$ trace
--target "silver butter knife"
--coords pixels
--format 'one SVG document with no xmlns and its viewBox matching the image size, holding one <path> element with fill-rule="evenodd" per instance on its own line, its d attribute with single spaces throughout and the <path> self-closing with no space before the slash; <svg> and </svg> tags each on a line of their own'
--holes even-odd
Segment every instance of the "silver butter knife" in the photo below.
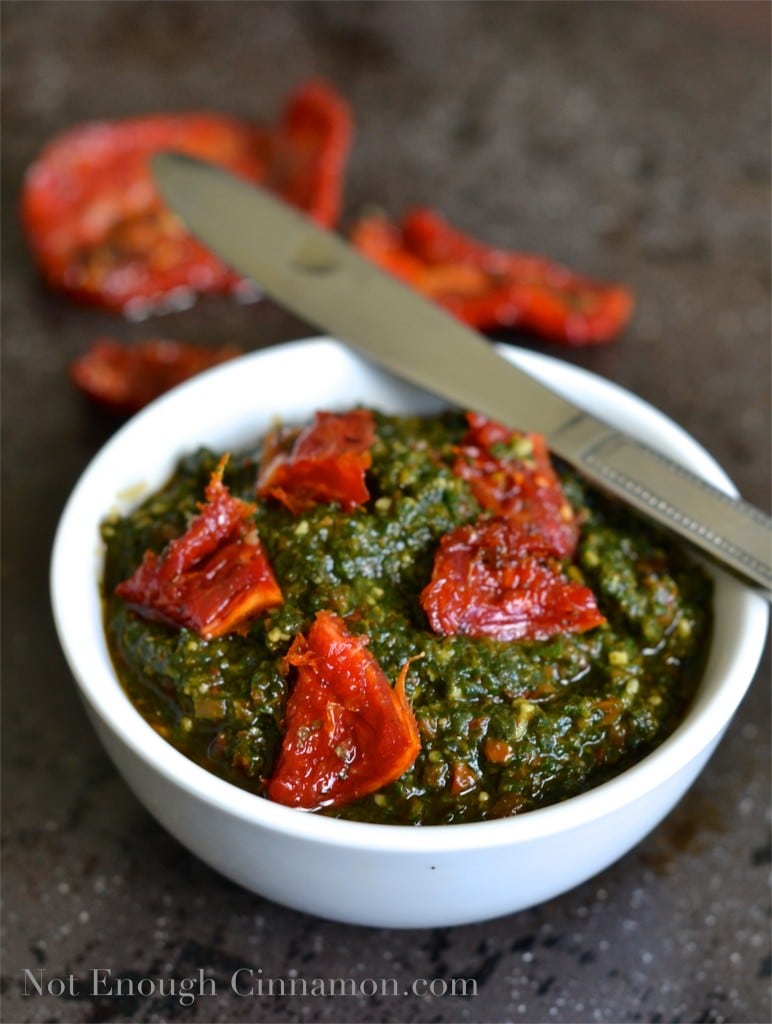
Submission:
<svg viewBox="0 0 772 1024">
<path fill-rule="evenodd" d="M 215 166 L 178 153 L 158 153 L 152 160 L 152 173 L 163 198 L 194 235 L 240 273 L 253 279 L 268 296 L 390 371 L 463 408 L 481 412 L 512 427 L 544 434 L 552 451 L 574 465 L 585 477 L 690 541 L 772 597 L 772 521 L 762 511 L 711 486 L 685 468 L 568 401 L 499 355 L 487 340 L 359 254 L 352 246 L 271 194 Z"/>
</svg>

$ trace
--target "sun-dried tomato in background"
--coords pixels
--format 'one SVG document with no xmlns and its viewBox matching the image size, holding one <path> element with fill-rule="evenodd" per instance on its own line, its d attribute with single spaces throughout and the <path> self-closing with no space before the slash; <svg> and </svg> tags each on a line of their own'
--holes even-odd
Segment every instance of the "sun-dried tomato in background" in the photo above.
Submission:
<svg viewBox="0 0 772 1024">
<path fill-rule="evenodd" d="M 149 157 L 161 150 L 177 150 L 218 164 L 244 178 L 265 185 L 325 225 L 334 227 L 340 212 L 342 182 L 351 142 L 352 120 L 347 104 L 331 87 L 319 80 L 304 84 L 290 96 L 276 125 L 266 126 L 216 113 L 160 114 L 82 124 L 52 139 L 26 173 L 21 200 L 22 221 L 33 253 L 46 283 L 74 298 L 137 317 L 190 303 L 197 293 L 227 293 L 238 289 L 243 280 L 188 234 L 179 219 L 163 204 L 149 172 Z"/>
<path fill-rule="evenodd" d="M 208 368 L 235 357 L 242 351 L 234 346 L 207 346 L 161 338 L 152 338 L 132 343 L 123 343 L 110 338 L 101 338 L 94 342 L 89 349 L 70 364 L 69 371 L 71 381 L 83 394 L 106 410 L 117 415 L 130 415 L 175 386 Z"/>
<path fill-rule="evenodd" d="M 481 330 L 514 328 L 532 332 L 548 340 L 572 346 L 583 346 L 609 342 L 625 327 L 633 308 L 633 294 L 623 285 L 597 281 L 575 273 L 543 257 L 490 247 L 452 228 L 438 213 L 428 209 L 417 209 L 408 213 L 399 225 L 379 214 L 364 217 L 352 227 L 350 237 L 353 244 L 372 260 L 441 305 L 458 318 Z"/>
</svg>

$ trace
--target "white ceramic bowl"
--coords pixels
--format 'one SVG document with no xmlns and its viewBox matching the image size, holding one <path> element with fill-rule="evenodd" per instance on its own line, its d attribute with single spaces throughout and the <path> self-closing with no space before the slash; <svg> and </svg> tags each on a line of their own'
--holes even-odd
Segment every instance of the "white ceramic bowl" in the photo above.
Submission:
<svg viewBox="0 0 772 1024">
<path fill-rule="evenodd" d="M 453 826 L 418 827 L 373 825 L 336 820 L 284 807 L 245 792 L 198 767 L 160 738 L 132 707 L 114 674 L 103 633 L 98 582 L 101 571 L 99 524 L 109 512 L 125 508 L 164 482 L 179 456 L 203 443 L 220 450 L 247 444 L 262 433 L 277 414 L 287 418 L 307 417 L 316 408 L 345 408 L 359 401 L 390 411 L 433 410 L 441 403 L 367 364 L 334 341 L 315 339 L 261 351 L 215 368 L 161 398 L 121 428 L 85 470 L 62 515 L 53 552 L 51 579 L 54 614 L 61 642 L 94 726 L 121 773 L 148 810 L 183 844 L 226 877 L 279 903 L 324 917 L 358 924 L 400 927 L 442 926 L 484 920 L 540 903 L 582 882 L 622 856 L 665 816 L 691 784 L 715 748 L 754 675 L 766 635 L 767 604 L 727 574 L 715 572 L 715 628 L 705 678 L 684 723 L 655 752 L 617 778 L 573 799 L 514 818 Z M 716 485 L 732 492 L 732 485 L 710 456 L 679 428 L 653 408 L 606 381 L 553 359 L 504 347 L 504 355 L 618 425 L 681 460 Z"/>
</svg>

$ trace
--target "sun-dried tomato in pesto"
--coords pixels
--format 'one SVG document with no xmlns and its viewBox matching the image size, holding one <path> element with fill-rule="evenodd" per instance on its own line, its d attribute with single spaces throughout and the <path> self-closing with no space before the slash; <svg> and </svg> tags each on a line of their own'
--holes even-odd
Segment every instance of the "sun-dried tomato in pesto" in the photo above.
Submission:
<svg viewBox="0 0 772 1024">
<path fill-rule="evenodd" d="M 605 622 L 596 628 L 537 641 L 504 641 L 432 633 L 420 602 L 442 536 L 456 528 L 477 521 L 482 511 L 469 482 L 452 470 L 468 424 L 457 414 L 423 419 L 375 414 L 376 437 L 367 474 L 368 502 L 351 510 L 320 503 L 295 514 L 279 502 L 254 497 L 262 449 L 229 458 L 224 479 L 233 494 L 256 505 L 255 524 L 283 594 L 283 603 L 252 623 L 248 632 L 206 640 L 192 632 L 140 619 L 112 591 L 136 569 L 147 549 L 158 552 L 185 529 L 223 453 L 201 450 L 182 460 L 169 483 L 129 515 L 105 522 L 106 563 L 104 584 L 106 629 L 116 669 L 134 705 L 162 736 L 194 761 L 235 784 L 262 795 L 279 755 L 289 685 L 282 663 L 295 637 L 307 630 L 319 611 L 343 617 L 351 634 L 368 636 L 369 648 L 393 685 L 411 657 L 406 690 L 420 731 L 421 750 L 412 767 L 395 782 L 355 802 L 319 813 L 371 822 L 407 824 L 455 823 L 511 815 L 576 795 L 629 766 L 657 746 L 677 725 L 698 683 L 708 645 L 711 619 L 711 581 L 679 546 L 559 465 L 564 490 L 581 526 L 576 553 L 564 566 L 567 577 L 592 589 Z"/>
</svg>

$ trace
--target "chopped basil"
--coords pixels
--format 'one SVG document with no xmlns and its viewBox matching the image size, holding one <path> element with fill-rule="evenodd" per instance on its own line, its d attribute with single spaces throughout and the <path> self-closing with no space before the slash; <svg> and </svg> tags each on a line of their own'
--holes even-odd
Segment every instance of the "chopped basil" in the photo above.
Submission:
<svg viewBox="0 0 772 1024">
<path fill-rule="evenodd" d="M 285 598 L 283 604 L 252 624 L 248 632 L 207 641 L 188 631 L 141 619 L 112 594 L 115 584 L 133 573 L 146 549 L 160 551 L 193 517 L 219 453 L 202 450 L 183 459 L 170 482 L 128 516 L 106 521 L 105 623 L 117 674 L 140 713 L 178 750 L 229 781 L 261 795 L 280 746 L 288 681 L 281 662 L 293 638 L 324 608 L 346 617 L 350 631 L 368 635 L 370 648 L 393 683 L 408 657 L 423 654 L 409 668 L 406 686 L 421 733 L 422 749 L 413 767 L 396 782 L 372 796 L 325 813 L 356 820 L 400 824 L 454 823 L 508 815 L 551 803 L 586 790 L 645 756 L 675 729 L 695 690 L 708 648 L 711 614 L 711 582 L 682 549 L 629 511 L 595 491 L 561 465 L 559 471 L 567 497 L 582 521 L 580 544 L 569 574 L 592 588 L 608 624 L 587 632 L 538 641 L 508 643 L 462 636 L 439 637 L 429 631 L 418 597 L 430 577 L 437 542 L 448 529 L 474 520 L 481 512 L 467 484 L 452 472 L 454 449 L 466 431 L 463 417 L 403 418 L 374 413 L 378 433 L 367 478 L 371 501 L 350 513 L 331 505 L 317 506 L 296 517 L 279 503 L 258 501 L 254 520 Z M 259 449 L 230 461 L 224 478 L 233 493 L 254 503 Z"/>
</svg>

